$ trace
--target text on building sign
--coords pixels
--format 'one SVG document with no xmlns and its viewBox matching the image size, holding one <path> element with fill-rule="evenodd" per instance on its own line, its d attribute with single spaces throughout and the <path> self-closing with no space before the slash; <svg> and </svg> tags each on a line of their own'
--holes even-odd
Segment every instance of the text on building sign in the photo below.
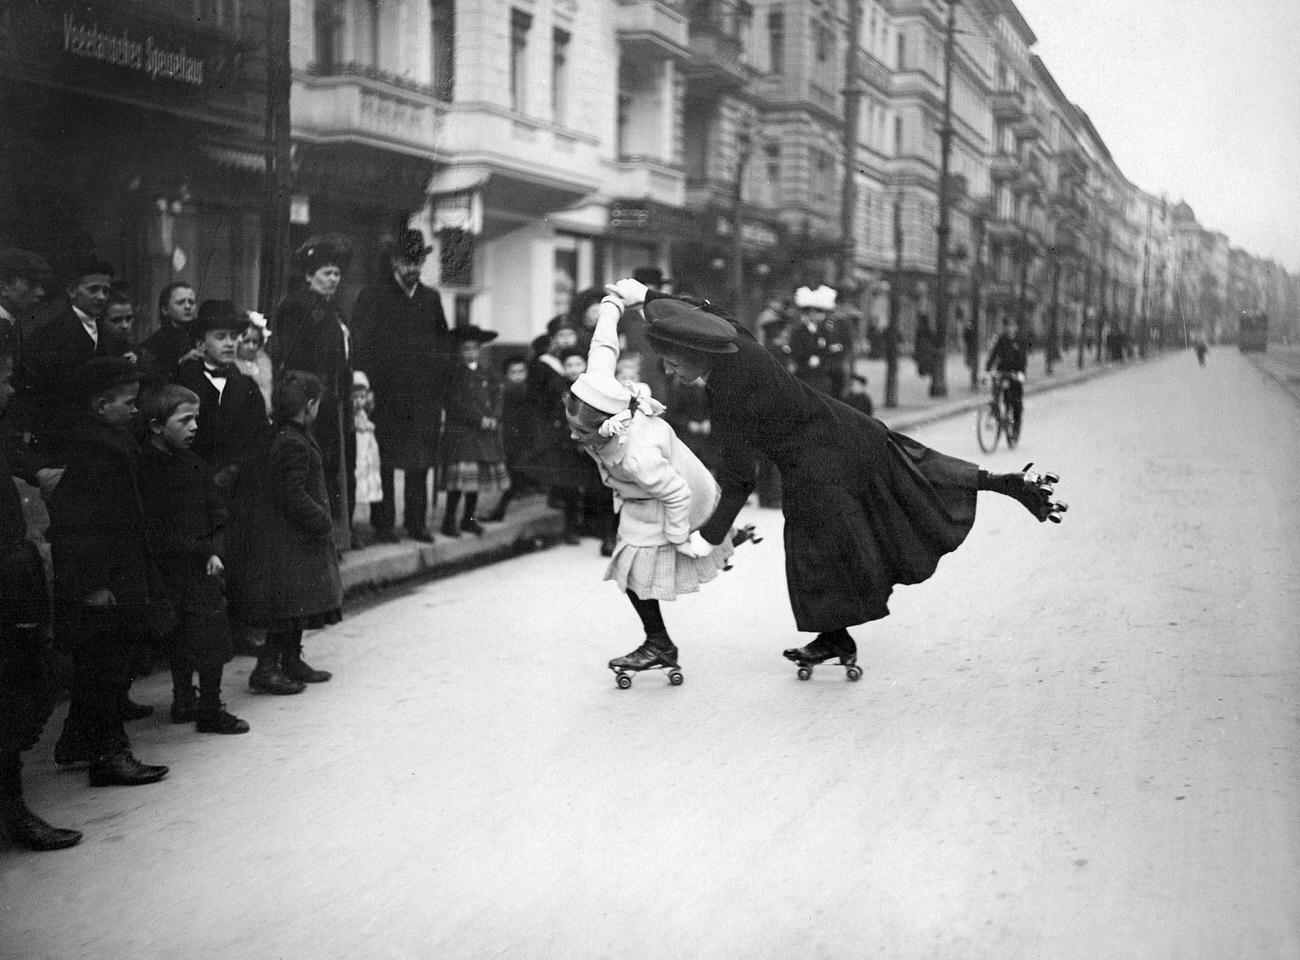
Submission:
<svg viewBox="0 0 1300 960">
<path fill-rule="evenodd" d="M 165 78 L 197 86 L 203 84 L 204 60 L 187 55 L 184 45 L 177 50 L 155 45 L 153 35 L 148 35 L 142 40 L 132 39 L 128 30 L 124 28 L 119 35 L 101 31 L 97 22 L 90 26 L 76 23 L 72 14 L 67 12 L 63 19 L 64 50 L 71 55 L 145 73 L 152 79 Z"/>
</svg>

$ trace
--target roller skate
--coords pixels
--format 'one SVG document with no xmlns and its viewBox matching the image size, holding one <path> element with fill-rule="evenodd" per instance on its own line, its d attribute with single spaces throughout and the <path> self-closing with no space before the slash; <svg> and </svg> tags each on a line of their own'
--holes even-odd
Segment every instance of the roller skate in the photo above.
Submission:
<svg viewBox="0 0 1300 960">
<path fill-rule="evenodd" d="M 747 542 L 757 544 L 762 542 L 763 538 L 757 531 L 755 525 L 749 524 L 740 528 L 733 528 L 730 535 L 732 546 L 737 547 Z M 721 568 L 724 572 L 732 570 L 733 566 L 729 561 Z"/>
<path fill-rule="evenodd" d="M 1012 483 L 1005 492 L 1023 505 L 1041 522 L 1049 520 L 1055 523 L 1061 523 L 1061 515 L 1068 510 L 1068 504 L 1052 499 L 1055 493 L 1054 486 L 1061 479 L 1054 473 L 1039 473 L 1031 472 L 1033 462 L 1027 464 L 1020 474 L 1007 475 L 1011 479 L 1019 478 L 1019 485 Z"/>
<path fill-rule="evenodd" d="M 846 679 L 855 682 L 861 679 L 862 671 L 856 664 L 856 644 L 846 631 L 840 635 L 822 633 L 804 647 L 787 649 L 783 652 L 783 656 L 797 665 L 797 676 L 800 681 L 806 681 L 812 677 L 815 666 L 838 656 L 840 665 L 846 669 Z"/>
<path fill-rule="evenodd" d="M 616 683 L 620 689 L 628 689 L 632 684 L 632 674 L 651 669 L 662 669 L 666 671 L 671 685 L 682 685 L 683 676 L 677 662 L 678 652 L 676 647 L 666 635 L 656 635 L 650 637 L 638 648 L 627 655 L 613 659 L 608 663 L 608 667 L 615 673 Z"/>
</svg>

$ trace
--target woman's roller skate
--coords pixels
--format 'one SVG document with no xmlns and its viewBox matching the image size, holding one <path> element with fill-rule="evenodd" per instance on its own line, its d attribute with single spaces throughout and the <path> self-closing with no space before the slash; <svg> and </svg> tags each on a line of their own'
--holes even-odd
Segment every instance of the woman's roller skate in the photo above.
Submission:
<svg viewBox="0 0 1300 960">
<path fill-rule="evenodd" d="M 1068 504 L 1053 499 L 1055 492 L 1054 485 L 1061 479 L 1054 473 L 1031 473 L 1032 463 L 1027 464 L 1021 473 L 1004 475 L 1007 480 L 1007 487 L 1002 491 L 1025 506 L 1040 522 L 1049 520 L 1055 523 L 1061 523 L 1061 515 L 1068 510 Z"/>
<path fill-rule="evenodd" d="M 845 667 L 847 679 L 855 682 L 861 679 L 862 671 L 856 664 L 856 644 L 846 631 L 839 631 L 835 633 L 822 633 L 804 647 L 784 650 L 783 655 L 798 666 L 797 675 L 799 680 L 804 681 L 811 678 L 815 666 L 837 657 L 840 665 Z"/>
<path fill-rule="evenodd" d="M 610 660 L 608 666 L 615 674 L 617 686 L 621 689 L 628 689 L 632 684 L 632 674 L 651 669 L 663 669 L 667 671 L 669 681 L 671 685 L 682 685 L 683 676 L 677 661 L 678 651 L 666 634 L 657 634 L 647 638 L 643 644 L 629 654 Z"/>
</svg>

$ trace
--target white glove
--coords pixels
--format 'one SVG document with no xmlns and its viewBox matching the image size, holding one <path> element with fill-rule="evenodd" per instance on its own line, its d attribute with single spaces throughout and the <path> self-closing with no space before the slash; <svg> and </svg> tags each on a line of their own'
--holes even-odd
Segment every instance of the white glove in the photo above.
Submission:
<svg viewBox="0 0 1300 960">
<path fill-rule="evenodd" d="M 621 299 L 627 307 L 637 307 L 645 302 L 647 291 L 647 286 L 631 278 L 623 278 L 612 284 L 606 284 L 605 289 Z"/>
<path fill-rule="evenodd" d="M 698 531 L 691 533 L 687 541 L 675 545 L 676 551 L 686 556 L 696 558 L 702 558 L 707 556 L 715 549 L 714 545 L 705 540 L 700 533 Z"/>
</svg>

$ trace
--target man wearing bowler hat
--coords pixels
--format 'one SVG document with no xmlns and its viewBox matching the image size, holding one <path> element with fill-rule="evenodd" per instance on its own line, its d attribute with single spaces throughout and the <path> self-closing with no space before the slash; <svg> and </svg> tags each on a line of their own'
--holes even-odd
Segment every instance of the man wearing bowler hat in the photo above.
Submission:
<svg viewBox="0 0 1300 960">
<path fill-rule="evenodd" d="M 387 279 L 361 290 L 354 309 L 354 324 L 357 334 L 353 368 L 366 374 L 375 397 L 374 424 L 380 455 L 381 501 L 371 504 L 371 524 L 378 540 L 397 541 L 394 472 L 400 468 L 404 474 L 404 526 L 409 537 L 426 543 L 432 539 L 425 522 L 428 509 L 427 477 L 436 460 L 445 386 L 454 352 L 450 344 L 448 324 L 438 292 L 420 281 L 421 269 L 431 248 L 419 229 L 408 229 L 386 248 Z"/>
</svg>

